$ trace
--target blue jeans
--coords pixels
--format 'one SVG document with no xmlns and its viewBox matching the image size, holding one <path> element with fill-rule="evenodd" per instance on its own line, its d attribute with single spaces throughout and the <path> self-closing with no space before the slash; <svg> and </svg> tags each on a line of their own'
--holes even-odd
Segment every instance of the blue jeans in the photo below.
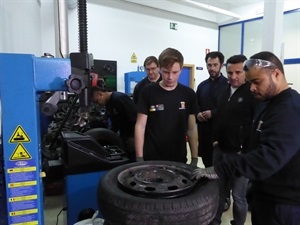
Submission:
<svg viewBox="0 0 300 225">
<path fill-rule="evenodd" d="M 247 188 L 249 179 L 242 176 L 238 177 L 234 177 L 228 178 L 220 177 L 219 182 L 219 204 L 217 212 L 212 224 L 221 224 L 221 218 L 223 213 L 224 207 L 225 199 L 228 195 L 228 192 L 232 191 L 233 205 L 233 220 L 230 222 L 235 225 L 242 225 L 245 223 L 248 209 L 248 206 L 246 196 Z M 226 158 L 237 157 L 239 153 L 222 153 L 219 147 L 214 147 L 213 164 L 220 162 Z"/>
<path fill-rule="evenodd" d="M 251 209 L 251 217 L 252 225 L 260 225 L 264 224 L 271 225 L 299 225 L 300 223 L 300 205 L 292 205 L 280 204 L 272 202 L 264 202 L 256 200 L 254 196 L 252 211 Z"/>
</svg>

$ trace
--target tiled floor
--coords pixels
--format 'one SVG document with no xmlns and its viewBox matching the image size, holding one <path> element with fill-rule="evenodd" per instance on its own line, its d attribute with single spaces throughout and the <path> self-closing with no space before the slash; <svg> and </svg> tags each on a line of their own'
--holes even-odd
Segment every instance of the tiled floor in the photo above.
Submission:
<svg viewBox="0 0 300 225">
<path fill-rule="evenodd" d="M 64 196 L 60 195 L 62 196 L 48 196 L 44 197 L 44 216 L 45 220 L 44 225 L 65 225 L 67 224 L 67 220 L 66 211 L 61 211 L 64 206 Z"/>
<path fill-rule="evenodd" d="M 67 220 L 66 211 L 61 211 L 63 207 L 65 207 L 64 203 L 65 201 L 64 196 L 60 195 L 62 196 L 46 196 L 44 200 L 44 209 L 45 225 L 65 225 L 67 224 Z M 230 225 L 230 220 L 232 220 L 232 208 L 231 208 L 226 212 L 224 212 L 222 219 L 222 225 Z M 251 225 L 250 211 L 247 216 L 247 220 L 245 224 L 246 225 Z M 198 166 L 203 167 L 203 165 L 200 157 L 199 159 Z"/>
</svg>

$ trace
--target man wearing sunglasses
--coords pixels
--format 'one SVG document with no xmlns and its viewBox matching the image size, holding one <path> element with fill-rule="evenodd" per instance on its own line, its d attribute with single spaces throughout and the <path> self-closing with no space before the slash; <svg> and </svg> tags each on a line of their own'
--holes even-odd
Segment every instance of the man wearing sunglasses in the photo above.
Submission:
<svg viewBox="0 0 300 225">
<path fill-rule="evenodd" d="M 256 99 L 262 102 L 254 117 L 251 139 L 251 143 L 250 152 L 234 158 L 226 159 L 213 167 L 205 168 L 197 168 L 193 173 L 193 178 L 198 179 L 205 177 L 211 179 L 215 179 L 236 176 L 244 176 L 252 180 L 253 201 L 251 215 L 251 220 L 253 225 L 299 225 L 300 217 L 300 131 L 299 127 L 300 123 L 300 95 L 294 90 L 289 87 L 284 74 L 283 66 L 279 59 L 272 52 L 261 52 L 252 56 L 249 60 L 245 61 L 243 67 L 245 72 L 246 78 L 250 83 L 250 89 Z"/>
</svg>

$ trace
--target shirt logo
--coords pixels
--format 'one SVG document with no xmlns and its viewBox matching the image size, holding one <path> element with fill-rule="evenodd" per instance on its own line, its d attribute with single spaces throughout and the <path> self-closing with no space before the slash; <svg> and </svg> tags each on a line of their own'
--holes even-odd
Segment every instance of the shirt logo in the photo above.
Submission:
<svg viewBox="0 0 300 225">
<path fill-rule="evenodd" d="M 261 127 L 263 123 L 264 122 L 260 120 L 257 126 L 257 127 L 256 131 L 261 132 Z"/>
<path fill-rule="evenodd" d="M 244 101 L 245 100 L 241 97 L 237 99 L 237 102 L 240 103 Z"/>
<path fill-rule="evenodd" d="M 163 111 L 164 109 L 164 105 L 162 104 L 158 104 L 156 105 L 151 105 L 149 109 L 149 112 L 159 111 Z"/>
<path fill-rule="evenodd" d="M 181 100 L 179 109 L 185 109 L 186 107 L 185 108 L 185 103 L 186 102 L 182 101 Z"/>
</svg>

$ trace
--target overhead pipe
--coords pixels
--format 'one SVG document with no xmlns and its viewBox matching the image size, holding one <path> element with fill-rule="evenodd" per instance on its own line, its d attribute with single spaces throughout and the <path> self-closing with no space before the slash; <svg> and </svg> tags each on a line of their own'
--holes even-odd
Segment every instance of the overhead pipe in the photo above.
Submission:
<svg viewBox="0 0 300 225">
<path fill-rule="evenodd" d="M 69 45 L 68 24 L 68 6 L 66 1 L 64 0 L 56 0 L 54 1 L 55 19 L 55 38 L 56 54 L 55 54 L 57 58 L 68 58 L 69 56 Z M 68 3 L 71 4 L 71 3 L 72 2 Z"/>
</svg>

